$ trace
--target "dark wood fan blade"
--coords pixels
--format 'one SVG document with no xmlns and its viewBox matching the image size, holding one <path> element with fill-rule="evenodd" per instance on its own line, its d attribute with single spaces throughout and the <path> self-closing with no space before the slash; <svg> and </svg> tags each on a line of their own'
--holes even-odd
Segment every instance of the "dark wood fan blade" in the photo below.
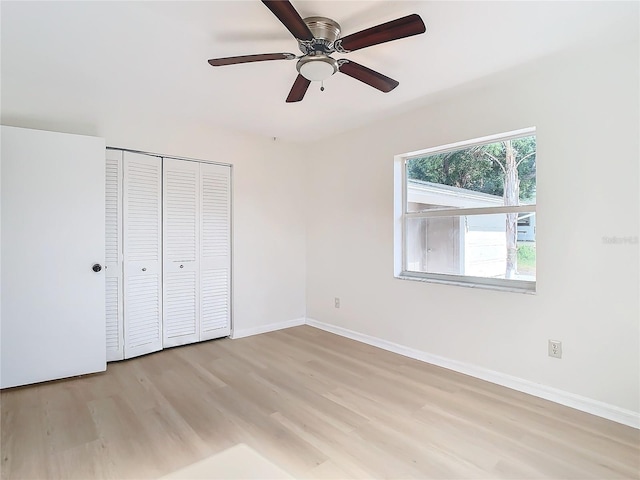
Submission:
<svg viewBox="0 0 640 480">
<path fill-rule="evenodd" d="M 414 14 L 397 19 L 347 36 L 341 39 L 341 45 L 344 50 L 349 51 L 353 51 L 374 45 L 415 35 L 424 33 L 426 28 L 420 16 L 416 14 Z"/>
<path fill-rule="evenodd" d="M 347 75 L 386 93 L 392 90 L 400 84 L 398 82 L 382 74 L 354 62 L 350 61 L 339 66 L 339 71 Z"/>
<path fill-rule="evenodd" d="M 311 82 L 303 76 L 299 74 L 296 79 L 286 100 L 287 103 L 297 102 L 301 101 L 304 97 L 309 86 Z"/>
<path fill-rule="evenodd" d="M 288 0 L 262 0 L 263 2 L 291 33 L 296 39 L 303 40 L 313 40 L 313 35 L 308 27 L 295 9 Z"/>
<path fill-rule="evenodd" d="M 212 59 L 208 60 L 208 63 L 213 66 L 221 66 L 260 61 L 277 60 L 288 60 L 295 59 L 296 55 L 289 53 L 271 53 L 267 54 L 261 54 L 240 56 Z"/>
</svg>

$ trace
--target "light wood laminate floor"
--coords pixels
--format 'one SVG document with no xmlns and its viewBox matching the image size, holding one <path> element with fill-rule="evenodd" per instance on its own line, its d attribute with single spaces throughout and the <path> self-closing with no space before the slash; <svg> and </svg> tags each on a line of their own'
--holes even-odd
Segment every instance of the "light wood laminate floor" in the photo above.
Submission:
<svg viewBox="0 0 640 480">
<path fill-rule="evenodd" d="M 167 350 L 135 359 L 110 364 L 106 373 L 3 391 L 0 396 L 2 413 L 1 453 L 2 479 L 51 478 L 157 478 L 242 442 L 296 478 L 551 478 L 578 479 L 639 478 L 640 434 L 638 430 L 502 387 L 372 347 L 307 326 L 303 326 L 237 340 L 223 339 Z"/>
</svg>

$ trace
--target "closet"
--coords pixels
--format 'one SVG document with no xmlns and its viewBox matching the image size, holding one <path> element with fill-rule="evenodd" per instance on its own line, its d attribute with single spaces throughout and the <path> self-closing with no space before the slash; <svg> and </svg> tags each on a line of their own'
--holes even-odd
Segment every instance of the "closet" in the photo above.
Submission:
<svg viewBox="0 0 640 480">
<path fill-rule="evenodd" d="M 107 357 L 109 361 L 133 357 L 170 347 L 227 336 L 230 332 L 231 245 L 230 210 L 230 166 L 182 159 L 164 157 L 108 148 L 106 165 L 106 279 Z"/>
</svg>

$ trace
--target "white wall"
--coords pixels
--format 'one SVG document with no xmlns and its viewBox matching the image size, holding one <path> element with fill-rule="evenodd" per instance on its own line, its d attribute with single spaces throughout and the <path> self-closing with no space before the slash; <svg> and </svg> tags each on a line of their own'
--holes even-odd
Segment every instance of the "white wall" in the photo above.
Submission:
<svg viewBox="0 0 640 480">
<path fill-rule="evenodd" d="M 577 52 L 539 62 L 535 67 L 485 81 L 475 91 L 470 89 L 405 114 L 331 139 L 331 143 L 315 145 L 316 154 L 307 162 L 307 318 L 414 349 L 547 386 L 633 412 L 640 412 L 639 254 L 637 244 L 604 244 L 603 236 L 638 236 L 639 200 L 639 142 L 638 41 L 599 51 Z M 528 295 L 400 280 L 393 277 L 393 156 L 402 153 L 532 126 L 537 127 L 538 165 L 537 295 Z M 563 359 L 547 357 L 547 339 L 563 341 Z M 334 309 L 334 297 L 341 298 L 341 309 Z"/>
</svg>

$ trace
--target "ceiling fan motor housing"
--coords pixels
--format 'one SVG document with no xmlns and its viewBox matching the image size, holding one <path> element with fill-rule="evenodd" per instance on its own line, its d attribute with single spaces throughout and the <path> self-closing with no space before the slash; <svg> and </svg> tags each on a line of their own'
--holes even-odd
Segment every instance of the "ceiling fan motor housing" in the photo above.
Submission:
<svg viewBox="0 0 640 480">
<path fill-rule="evenodd" d="M 309 54 L 320 53 L 329 54 L 335 51 L 334 46 L 335 41 L 339 38 L 341 31 L 340 25 L 333 20 L 325 17 L 315 16 L 305 18 L 304 21 L 313 35 L 314 39 L 309 41 L 303 40 L 298 40 L 300 50 L 306 55 Z"/>
</svg>

